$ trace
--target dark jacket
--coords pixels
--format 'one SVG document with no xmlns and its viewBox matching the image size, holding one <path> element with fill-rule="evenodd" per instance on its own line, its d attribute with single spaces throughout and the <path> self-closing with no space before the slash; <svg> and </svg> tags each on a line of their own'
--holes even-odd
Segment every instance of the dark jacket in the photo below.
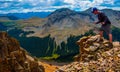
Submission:
<svg viewBox="0 0 120 72">
<path fill-rule="evenodd" d="M 96 24 L 103 22 L 106 24 L 103 24 L 103 26 L 107 24 L 111 24 L 110 20 L 108 18 L 104 13 L 100 12 L 98 15 L 98 20 L 99 20 Z"/>
</svg>

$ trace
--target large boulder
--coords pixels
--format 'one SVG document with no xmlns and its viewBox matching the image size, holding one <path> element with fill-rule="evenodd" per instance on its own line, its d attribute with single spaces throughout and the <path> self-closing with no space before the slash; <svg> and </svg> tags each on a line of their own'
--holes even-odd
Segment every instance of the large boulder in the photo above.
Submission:
<svg viewBox="0 0 120 72">
<path fill-rule="evenodd" d="M 78 60 L 67 65 L 65 65 L 61 67 L 57 70 L 55 71 L 58 72 L 120 72 L 120 43 L 118 42 L 113 42 L 113 47 L 110 42 L 109 44 L 109 41 L 104 39 L 105 38 L 102 38 L 98 35 L 94 36 L 89 36 L 81 38 L 78 42 L 77 40 L 77 43 L 80 47 L 80 54 L 75 58 Z"/>
<path fill-rule="evenodd" d="M 27 51 L 26 51 L 20 47 L 20 46 L 19 42 L 15 39 L 9 36 L 8 35 L 6 32 L 0 32 L 0 72 L 44 72 L 44 67 L 38 63 L 38 61 L 31 57 Z"/>
<path fill-rule="evenodd" d="M 99 36 L 101 35 L 97 35 L 93 36 L 88 36 L 84 37 L 77 41 L 78 46 L 79 44 L 80 50 L 80 54 L 75 57 L 77 61 L 81 60 L 79 61 L 84 61 L 97 60 L 99 58 L 98 53 L 100 53 L 108 50 L 112 48 L 113 47 L 112 43 L 111 43 L 107 40 L 102 37 Z"/>
</svg>

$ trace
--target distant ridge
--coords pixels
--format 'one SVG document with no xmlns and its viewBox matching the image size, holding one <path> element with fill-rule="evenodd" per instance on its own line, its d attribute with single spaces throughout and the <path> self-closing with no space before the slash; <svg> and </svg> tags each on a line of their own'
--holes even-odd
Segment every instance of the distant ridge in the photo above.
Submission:
<svg viewBox="0 0 120 72">
<path fill-rule="evenodd" d="M 0 14 L 0 18 L 2 16 L 14 16 L 19 18 L 20 19 L 28 19 L 32 17 L 47 18 L 46 17 L 52 12 L 30 12 L 26 13 L 14 13 L 4 14 Z"/>
</svg>

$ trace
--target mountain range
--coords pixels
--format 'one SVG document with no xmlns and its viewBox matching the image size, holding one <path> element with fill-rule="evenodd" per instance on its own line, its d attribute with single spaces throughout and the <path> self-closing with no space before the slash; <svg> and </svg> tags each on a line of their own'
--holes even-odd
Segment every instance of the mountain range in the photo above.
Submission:
<svg viewBox="0 0 120 72">
<path fill-rule="evenodd" d="M 68 56 L 72 56 L 78 53 L 79 52 L 79 48 L 75 43 L 78 39 L 85 35 L 91 35 L 95 33 L 98 33 L 98 27 L 100 27 L 100 25 L 93 25 L 94 21 L 97 21 L 97 17 L 93 14 L 91 13 L 91 9 L 85 10 L 87 11 L 78 12 L 71 10 L 67 8 L 61 8 L 63 9 L 59 9 L 51 13 L 41 14 L 45 17 L 43 18 L 39 18 L 38 16 L 40 16 L 39 13 L 34 15 L 34 13 L 30 14 L 30 18 L 27 18 L 27 14 L 22 14 L 21 12 L 21 16 L 26 16 L 25 20 L 24 18 L 22 19 L 18 17 L 13 15 L 11 17 L 14 19 L 9 18 L 9 16 L 1 16 L 0 19 L 0 30 L 6 31 L 12 36 L 16 38 L 20 41 L 21 46 L 24 48 L 33 55 L 38 57 L 53 56 L 53 57 L 55 60 L 57 56 L 59 58 L 61 57 L 62 59 L 65 58 L 67 59 Z M 100 10 L 106 14 L 112 23 L 112 28 L 114 32 L 111 33 L 115 34 L 112 36 L 115 37 L 114 40 L 118 40 L 120 39 L 119 36 L 116 35 L 120 33 L 120 12 L 120 11 L 117 11 L 109 9 Z M 42 49 L 42 51 L 39 50 Z M 36 16 L 37 15 L 37 18 Z"/>
<path fill-rule="evenodd" d="M 43 37 L 47 35 L 51 34 L 51 37 L 55 37 L 53 38 L 57 39 L 55 40 L 59 42 L 60 40 L 65 41 L 66 41 L 66 38 L 70 37 L 68 36 L 72 34 L 73 35 L 83 34 L 91 29 L 94 29 L 95 28 L 94 23 L 96 20 L 97 22 L 97 17 L 93 14 L 91 13 L 91 9 L 89 9 L 85 11 L 81 12 L 77 12 L 69 9 L 67 8 L 61 8 L 63 9 L 59 9 L 48 15 L 46 18 L 42 19 L 32 19 L 34 22 L 34 20 L 37 22 L 35 22 L 38 28 L 33 28 L 33 29 L 31 28 L 35 33 L 28 36 L 34 36 Z M 120 23 L 119 25 L 120 19 L 120 11 L 117 11 L 109 9 L 100 10 L 106 14 L 112 23 L 113 26 L 118 27 L 120 28 Z M 26 31 L 28 29 L 27 25 L 26 27 L 23 28 L 25 29 L 27 27 Z M 29 20 L 25 22 L 28 22 L 32 20 L 29 19 Z M 28 27 L 30 24 L 29 22 Z M 33 26 L 33 23 L 32 24 Z"/>
<path fill-rule="evenodd" d="M 51 12 L 30 12 L 26 13 L 12 13 L 4 14 L 0 14 L 0 18 L 2 16 L 6 17 L 4 16 L 8 17 L 12 17 L 13 16 L 19 19 L 28 19 L 32 17 L 36 17 L 43 18 L 47 17 Z M 12 18 L 11 20 L 13 20 Z"/>
</svg>

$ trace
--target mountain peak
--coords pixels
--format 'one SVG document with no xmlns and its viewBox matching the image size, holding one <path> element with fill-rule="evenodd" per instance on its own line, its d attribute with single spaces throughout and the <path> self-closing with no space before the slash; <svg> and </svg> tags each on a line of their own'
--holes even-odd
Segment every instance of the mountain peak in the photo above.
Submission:
<svg viewBox="0 0 120 72">
<path fill-rule="evenodd" d="M 58 9 L 49 15 L 49 16 L 58 15 L 68 15 L 76 12 L 72 10 L 71 10 L 68 8 L 60 8 L 62 9 Z"/>
<path fill-rule="evenodd" d="M 68 19 L 65 21 L 68 21 L 69 18 L 70 22 L 73 18 L 72 17 L 73 15 L 77 15 L 78 13 L 74 11 L 67 8 L 62 8 L 60 9 L 59 9 L 55 11 L 48 16 L 48 19 L 47 23 L 42 27 L 50 27 L 51 25 L 62 26 L 61 23 L 62 25 L 64 21 L 65 22 L 64 19 Z M 66 25 L 67 24 L 68 24 L 67 22 Z M 71 23 L 69 23 L 69 24 L 70 24 Z"/>
<path fill-rule="evenodd" d="M 68 8 L 62 8 L 57 10 L 55 10 L 60 12 L 65 11 L 67 11 L 74 12 Z"/>
</svg>

